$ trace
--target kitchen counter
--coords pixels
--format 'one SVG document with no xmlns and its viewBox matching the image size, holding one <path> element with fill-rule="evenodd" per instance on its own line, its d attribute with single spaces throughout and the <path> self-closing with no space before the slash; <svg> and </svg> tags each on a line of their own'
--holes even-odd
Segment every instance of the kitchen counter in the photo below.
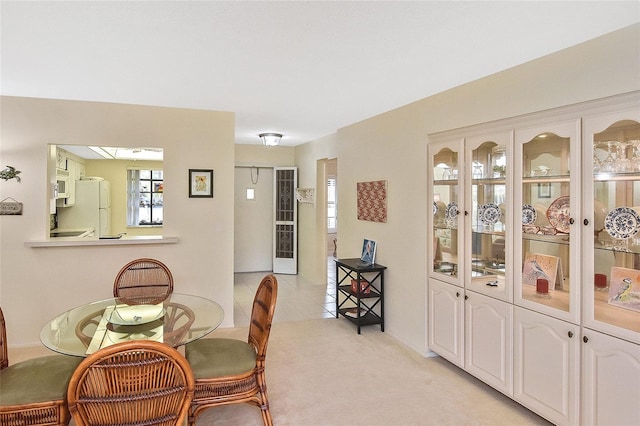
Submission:
<svg viewBox="0 0 640 426">
<path fill-rule="evenodd" d="M 118 239 L 101 239 L 96 236 L 86 237 L 56 237 L 44 240 L 27 241 L 23 244 L 27 247 L 39 248 L 48 247 L 89 246 L 108 246 L 129 245 L 152 244 L 174 244 L 178 242 L 178 237 L 152 236 L 125 236 Z"/>
<path fill-rule="evenodd" d="M 85 238 L 94 235 L 94 228 L 55 228 L 50 230 L 50 238 L 61 238 L 76 237 Z"/>
</svg>

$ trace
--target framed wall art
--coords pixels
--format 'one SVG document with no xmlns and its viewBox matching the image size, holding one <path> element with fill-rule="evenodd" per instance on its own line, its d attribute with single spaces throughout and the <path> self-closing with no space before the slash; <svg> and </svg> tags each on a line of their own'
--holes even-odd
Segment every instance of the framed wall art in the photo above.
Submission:
<svg viewBox="0 0 640 426">
<path fill-rule="evenodd" d="M 549 183 L 538 183 L 538 198 L 551 198 L 551 184 Z"/>
<path fill-rule="evenodd" d="M 381 181 L 361 182 L 357 182 L 357 220 L 387 223 L 387 181 L 383 180 Z"/>
<path fill-rule="evenodd" d="M 213 198 L 213 170 L 205 169 L 189 169 L 189 198 Z"/>
</svg>

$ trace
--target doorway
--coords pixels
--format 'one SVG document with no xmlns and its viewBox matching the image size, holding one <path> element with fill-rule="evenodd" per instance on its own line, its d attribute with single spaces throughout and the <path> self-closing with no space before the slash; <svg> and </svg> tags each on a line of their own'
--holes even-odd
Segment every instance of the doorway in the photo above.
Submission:
<svg viewBox="0 0 640 426">
<path fill-rule="evenodd" d="M 326 201 L 326 213 L 327 255 L 329 259 L 328 265 L 332 265 L 331 259 L 338 257 L 338 215 L 337 178 L 337 158 L 329 159 L 325 164 Z"/>
</svg>

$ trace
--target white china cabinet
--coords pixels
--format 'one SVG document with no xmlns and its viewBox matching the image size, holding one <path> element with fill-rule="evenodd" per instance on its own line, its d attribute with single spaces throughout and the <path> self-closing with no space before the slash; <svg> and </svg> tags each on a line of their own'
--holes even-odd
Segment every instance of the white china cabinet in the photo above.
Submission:
<svg viewBox="0 0 640 426">
<path fill-rule="evenodd" d="M 428 248 L 428 348 L 556 424 L 640 424 L 640 236 L 640 91 L 628 94 L 431 135 L 428 150 L 428 201 L 430 209 Z"/>
<path fill-rule="evenodd" d="M 431 349 L 505 393 L 512 395 L 512 342 L 512 291 L 511 276 L 507 266 L 511 258 L 511 244 L 508 233 L 511 228 L 511 207 L 507 202 L 507 175 L 510 167 L 511 131 L 490 134 L 462 136 L 430 143 L 429 169 L 433 180 L 430 187 L 432 244 L 429 256 L 429 344 Z"/>
<path fill-rule="evenodd" d="M 640 424 L 640 167 L 640 107 L 635 106 L 608 113 L 596 114 L 583 118 L 582 190 L 584 218 L 581 224 L 583 237 L 582 316 L 582 411 L 584 424 Z"/>
</svg>

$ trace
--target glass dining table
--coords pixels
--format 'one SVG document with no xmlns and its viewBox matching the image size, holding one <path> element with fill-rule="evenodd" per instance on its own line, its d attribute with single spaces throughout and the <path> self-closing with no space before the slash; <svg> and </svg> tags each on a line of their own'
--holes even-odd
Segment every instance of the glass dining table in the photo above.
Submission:
<svg viewBox="0 0 640 426">
<path fill-rule="evenodd" d="M 221 306 L 214 301 L 194 295 L 173 293 L 163 300 L 138 299 L 134 297 L 106 299 L 79 306 L 58 315 L 46 323 L 41 330 L 40 339 L 46 347 L 56 352 L 68 355 L 83 357 L 109 345 L 130 340 L 153 340 L 163 342 L 173 347 L 181 346 L 205 336 L 217 328 L 224 318 L 224 312 Z"/>
</svg>

